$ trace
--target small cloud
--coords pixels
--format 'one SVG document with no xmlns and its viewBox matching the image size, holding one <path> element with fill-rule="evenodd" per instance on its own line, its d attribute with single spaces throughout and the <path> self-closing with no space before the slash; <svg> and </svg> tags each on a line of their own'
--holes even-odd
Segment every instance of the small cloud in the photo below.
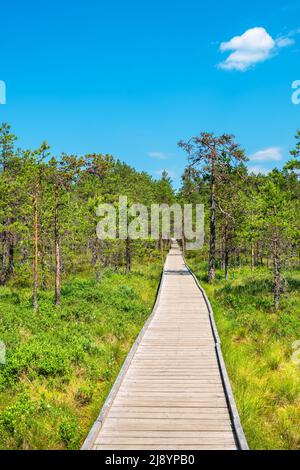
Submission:
<svg viewBox="0 0 300 470">
<path fill-rule="evenodd" d="M 246 31 L 240 36 L 236 36 L 226 42 L 222 42 L 220 46 L 220 52 L 232 51 L 229 55 L 226 60 L 218 64 L 219 69 L 245 71 L 255 66 L 257 63 L 266 61 L 275 55 L 278 49 L 290 46 L 296 42 L 288 36 L 279 38 L 275 41 L 264 27 L 254 27 Z"/>
<path fill-rule="evenodd" d="M 164 153 L 159 151 L 151 151 L 153 152 L 148 152 L 148 154 L 147 155 L 152 158 L 163 160 L 165 160 L 169 157 Z"/>
<path fill-rule="evenodd" d="M 255 175 L 260 175 L 258 174 L 266 175 L 271 171 L 267 169 L 259 166 L 251 166 L 247 169 L 249 169 L 249 173 L 251 173 Z"/>
<path fill-rule="evenodd" d="M 252 161 L 268 162 L 271 161 L 279 161 L 283 158 L 281 148 L 277 147 L 271 147 L 266 149 L 258 151 L 248 157 Z"/>
<path fill-rule="evenodd" d="M 282 48 L 290 46 L 294 44 L 295 44 L 295 40 L 291 38 L 287 37 L 282 37 L 278 39 L 277 39 L 276 43 L 279 48 Z"/>
</svg>

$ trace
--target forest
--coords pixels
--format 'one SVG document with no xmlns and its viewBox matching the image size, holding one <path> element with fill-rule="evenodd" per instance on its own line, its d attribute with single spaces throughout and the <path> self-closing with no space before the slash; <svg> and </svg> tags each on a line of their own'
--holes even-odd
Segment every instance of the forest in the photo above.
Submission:
<svg viewBox="0 0 300 470">
<path fill-rule="evenodd" d="M 78 449 L 97 415 L 135 338 L 151 311 L 170 239 L 125 240 L 115 239 L 99 240 L 96 235 L 96 208 L 102 202 L 116 204 L 120 195 L 126 195 L 129 203 L 141 203 L 150 208 L 152 204 L 205 204 L 205 244 L 201 250 L 186 251 L 185 240 L 179 240 L 188 263 L 207 292 L 214 310 L 225 360 L 245 432 L 251 449 L 300 449 L 300 369 L 295 358 L 295 342 L 300 339 L 300 221 L 299 217 L 300 191 L 300 130 L 296 135 L 294 148 L 290 152 L 290 159 L 281 170 L 275 169 L 266 174 L 249 173 L 246 154 L 232 135 L 203 132 L 187 141 L 178 142 L 186 165 L 180 188 L 176 191 L 166 170 L 158 180 L 144 172 L 140 172 L 110 155 L 99 154 L 54 156 L 47 141 L 35 150 L 21 149 L 9 124 L 5 123 L 0 126 L 0 233 L 1 239 L 0 338 L 6 348 L 6 360 L 0 367 L 0 449 Z"/>
</svg>

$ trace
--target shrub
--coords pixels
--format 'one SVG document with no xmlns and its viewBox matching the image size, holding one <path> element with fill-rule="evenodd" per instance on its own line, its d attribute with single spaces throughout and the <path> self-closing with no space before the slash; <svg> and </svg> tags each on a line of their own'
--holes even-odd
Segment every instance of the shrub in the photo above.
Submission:
<svg viewBox="0 0 300 470">
<path fill-rule="evenodd" d="M 13 405 L 9 406 L 1 413 L 0 422 L 0 430 L 2 427 L 2 435 L 3 431 L 13 436 L 16 443 L 16 448 L 22 448 L 23 443 L 26 438 L 28 430 L 32 425 L 34 418 L 34 414 L 37 410 L 36 406 L 29 397 L 28 393 L 24 392 L 18 398 Z"/>
<path fill-rule="evenodd" d="M 87 386 L 83 387 L 78 388 L 78 389 L 75 393 L 74 398 L 77 403 L 82 406 L 89 404 L 91 401 L 93 396 L 93 392 L 91 388 Z"/>
<path fill-rule="evenodd" d="M 78 448 L 80 444 L 80 440 L 79 429 L 77 424 L 74 419 L 70 419 L 62 422 L 59 427 L 60 437 L 63 442 L 68 450 L 73 450 Z"/>
</svg>

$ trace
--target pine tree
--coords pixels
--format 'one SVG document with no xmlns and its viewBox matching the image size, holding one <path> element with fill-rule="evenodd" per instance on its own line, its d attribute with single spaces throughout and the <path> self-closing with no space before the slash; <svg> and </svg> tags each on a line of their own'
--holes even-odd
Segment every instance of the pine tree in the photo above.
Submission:
<svg viewBox="0 0 300 470">
<path fill-rule="evenodd" d="M 2 248 L 2 263 L 0 283 L 1 285 L 5 285 L 9 276 L 13 274 L 14 270 L 14 249 L 15 241 L 11 227 L 14 220 L 13 207 L 13 200 L 14 192 L 16 188 L 14 175 L 16 160 L 14 150 L 14 143 L 16 140 L 16 136 L 11 133 L 11 126 L 6 123 L 3 123 L 0 128 L 0 161 L 1 183 L 1 209 L 2 215 L 0 225 Z"/>
<path fill-rule="evenodd" d="M 210 191 L 210 233 L 209 256 L 209 261 L 208 279 L 211 283 L 215 278 L 216 244 L 216 195 L 220 183 L 222 183 L 222 179 L 228 168 L 246 160 L 244 153 L 239 146 L 234 140 L 234 136 L 228 134 L 224 134 L 216 137 L 213 133 L 203 132 L 198 136 L 192 137 L 188 142 L 180 141 L 178 145 L 186 151 L 190 162 L 190 166 L 196 167 L 203 176 L 209 181 Z"/>
<path fill-rule="evenodd" d="M 54 231 L 55 253 L 55 304 L 60 306 L 61 274 L 61 245 L 60 222 L 59 213 L 60 215 L 60 199 L 61 193 L 67 190 L 71 191 L 72 184 L 77 177 L 84 162 L 80 159 L 73 155 L 69 156 L 64 153 L 59 160 L 53 157 L 49 163 L 49 170 L 48 177 L 52 184 L 54 196 L 54 204 L 53 208 L 54 212 Z"/>
</svg>

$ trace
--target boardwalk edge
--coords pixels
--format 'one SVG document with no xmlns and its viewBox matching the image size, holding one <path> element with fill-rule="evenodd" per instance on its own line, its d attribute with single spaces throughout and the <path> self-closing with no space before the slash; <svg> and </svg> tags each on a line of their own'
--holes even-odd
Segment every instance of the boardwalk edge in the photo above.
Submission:
<svg viewBox="0 0 300 470">
<path fill-rule="evenodd" d="M 221 341 L 217 329 L 212 308 L 212 307 L 205 291 L 200 284 L 196 276 L 193 272 L 189 267 L 184 256 L 183 255 L 184 262 L 186 267 L 192 276 L 197 286 L 202 294 L 208 309 L 210 321 L 215 341 L 216 352 L 222 379 L 227 402 L 231 418 L 235 433 L 238 446 L 240 450 L 250 450 L 241 424 L 239 415 L 232 390 L 230 383 L 223 356 L 221 346 Z"/>
</svg>

